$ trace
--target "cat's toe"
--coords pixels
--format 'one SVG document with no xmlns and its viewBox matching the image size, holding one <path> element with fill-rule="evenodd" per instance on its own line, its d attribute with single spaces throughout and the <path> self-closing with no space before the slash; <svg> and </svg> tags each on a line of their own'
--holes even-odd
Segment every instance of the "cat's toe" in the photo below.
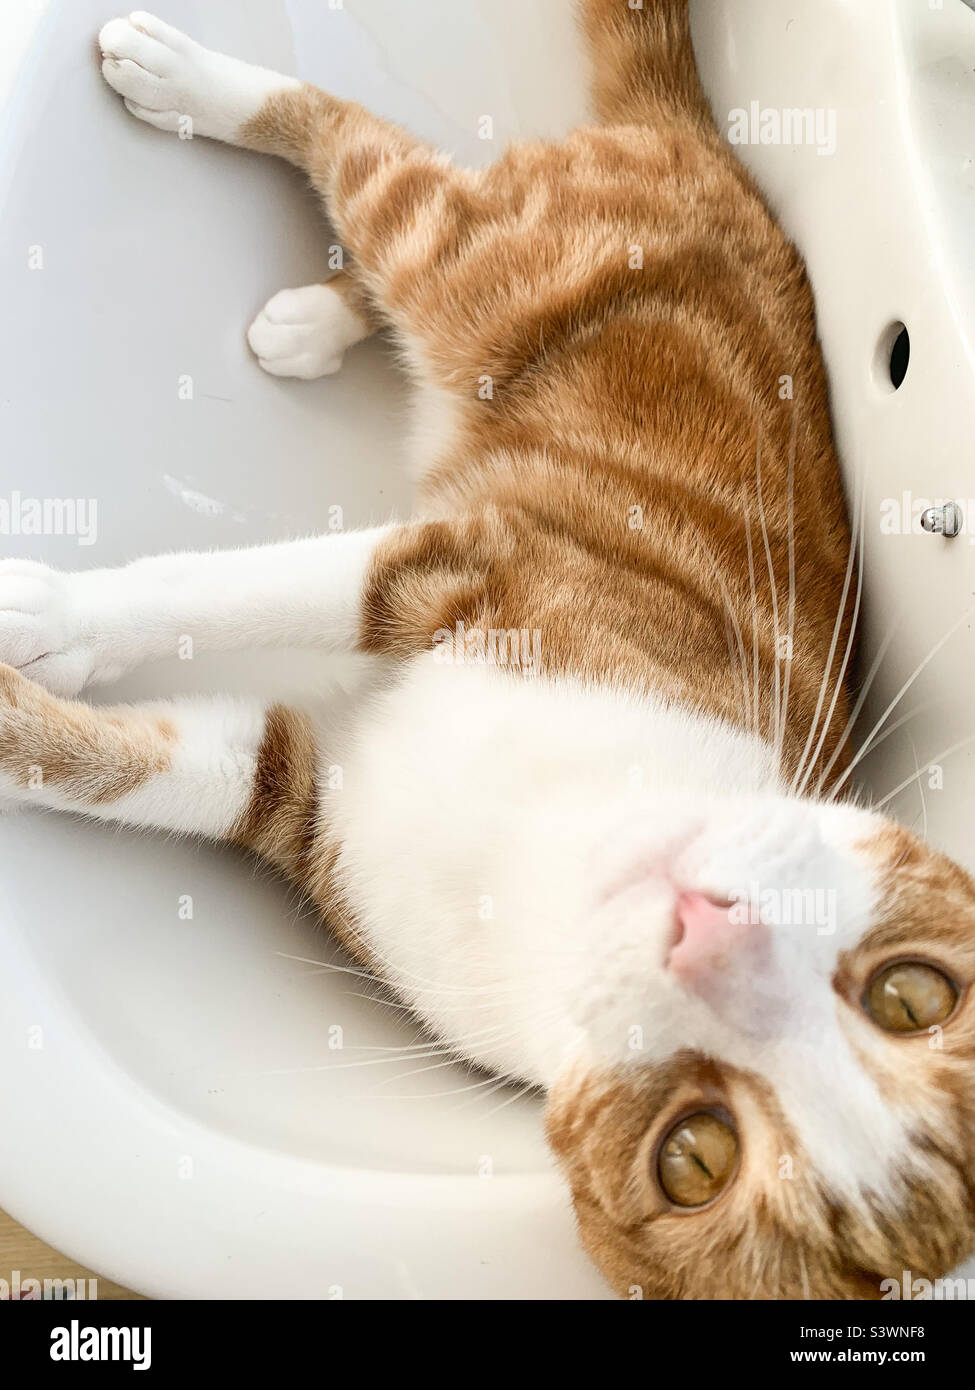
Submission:
<svg viewBox="0 0 975 1390">
<path fill-rule="evenodd" d="M 171 48 L 136 23 L 137 16 L 111 20 L 100 31 L 98 41 L 105 62 L 118 64 L 129 63 L 136 65 L 147 75 L 162 78 L 173 74 L 176 67 L 176 54 Z"/>
<path fill-rule="evenodd" d="M 103 56 L 102 73 L 109 85 L 123 97 L 126 107 L 133 115 L 161 129 L 179 131 L 202 110 L 205 100 L 205 51 L 190 38 L 144 12 L 135 12 L 130 17 L 111 20 L 101 29 L 98 42 Z"/>
<path fill-rule="evenodd" d="M 141 120 L 187 139 L 197 135 L 238 143 L 242 130 L 274 92 L 301 85 L 297 81 L 209 50 L 146 12 L 136 12 L 127 18 L 110 21 L 100 32 L 99 41 L 103 57 L 102 72 L 109 85 L 124 98 L 127 109 Z"/>
<path fill-rule="evenodd" d="M 102 72 L 107 82 L 130 103 L 158 114 L 174 106 L 180 67 L 187 58 L 136 22 L 140 19 L 151 20 L 149 16 L 134 15 L 109 21 L 100 31 L 99 44 L 103 57 Z"/>
<path fill-rule="evenodd" d="M 163 46 L 175 53 L 184 54 L 197 47 L 195 40 L 152 14 L 142 11 L 137 11 L 130 14 L 127 21 L 138 31 L 156 40 Z"/>
<path fill-rule="evenodd" d="M 271 298 L 248 329 L 248 341 L 262 368 L 272 375 L 305 379 L 314 379 L 339 372 L 346 348 L 366 335 L 362 320 L 347 306 L 339 293 L 325 284 L 282 290 Z"/>
<path fill-rule="evenodd" d="M 0 662 L 58 694 L 73 695 L 83 688 L 90 672 L 90 661 L 87 652 L 73 640 L 66 588 L 66 576 L 44 565 L 20 560 L 0 560 Z"/>
<path fill-rule="evenodd" d="M 0 560 L 0 663 L 19 669 L 45 655 L 60 643 L 62 635 L 58 618 L 59 599 L 58 584 L 59 576 L 45 566 L 26 561 Z"/>
<path fill-rule="evenodd" d="M 261 367 L 271 375 L 309 380 L 336 373 L 341 369 L 342 355 L 329 352 L 314 341 L 314 335 L 308 328 L 298 325 L 272 323 L 262 311 L 248 329 L 248 342 Z"/>
</svg>

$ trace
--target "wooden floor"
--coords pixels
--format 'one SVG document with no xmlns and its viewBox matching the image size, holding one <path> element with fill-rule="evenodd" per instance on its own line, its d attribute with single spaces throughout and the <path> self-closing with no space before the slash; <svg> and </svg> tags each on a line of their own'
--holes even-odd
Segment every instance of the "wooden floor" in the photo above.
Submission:
<svg viewBox="0 0 975 1390">
<path fill-rule="evenodd" d="M 38 1239 L 0 1209 L 0 1278 L 10 1284 L 13 1271 L 19 1271 L 21 1283 L 29 1278 L 43 1279 L 97 1279 L 97 1296 L 99 1300 L 123 1300 L 136 1299 L 141 1297 L 66 1258 Z"/>
</svg>

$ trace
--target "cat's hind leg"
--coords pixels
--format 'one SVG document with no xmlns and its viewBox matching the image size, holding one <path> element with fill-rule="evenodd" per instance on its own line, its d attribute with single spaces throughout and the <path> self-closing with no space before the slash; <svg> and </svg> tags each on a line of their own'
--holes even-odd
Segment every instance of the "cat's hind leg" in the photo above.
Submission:
<svg viewBox="0 0 975 1390">
<path fill-rule="evenodd" d="M 108 83 L 121 94 L 129 111 L 143 121 L 186 139 L 203 136 L 237 144 L 240 128 L 255 115 L 269 95 L 284 90 L 301 90 L 300 81 L 207 49 L 183 33 L 146 12 L 137 11 L 125 18 L 110 20 L 99 33 L 103 75 Z"/>
<path fill-rule="evenodd" d="M 482 177 L 475 171 L 458 169 L 443 155 L 398 126 L 303 82 L 209 51 L 146 13 L 137 12 L 128 19 L 113 20 L 100 31 L 104 76 L 135 116 L 159 128 L 187 135 L 203 135 L 284 158 L 307 173 L 354 264 L 356 284 L 369 301 L 409 339 L 430 330 L 429 283 L 438 278 L 434 266 L 455 257 L 475 208 Z M 263 344 L 267 322 L 261 321 L 256 350 L 264 363 L 281 362 L 283 374 L 296 365 L 301 375 L 334 362 L 336 352 L 308 363 L 294 342 Z M 327 317 L 341 319 L 346 337 L 354 328 L 335 303 L 304 289 L 298 310 L 303 328 L 327 306 Z"/>
</svg>

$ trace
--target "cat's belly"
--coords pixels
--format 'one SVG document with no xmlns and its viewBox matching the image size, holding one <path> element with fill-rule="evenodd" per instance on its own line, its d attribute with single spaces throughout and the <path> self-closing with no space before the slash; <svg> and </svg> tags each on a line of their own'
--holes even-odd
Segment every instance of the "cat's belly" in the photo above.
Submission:
<svg viewBox="0 0 975 1390">
<path fill-rule="evenodd" d="M 456 395 L 432 382 L 424 381 L 422 375 L 412 403 L 408 447 L 408 461 L 410 474 L 417 483 L 422 482 L 426 474 L 446 452 L 455 436 L 462 409 Z"/>
</svg>

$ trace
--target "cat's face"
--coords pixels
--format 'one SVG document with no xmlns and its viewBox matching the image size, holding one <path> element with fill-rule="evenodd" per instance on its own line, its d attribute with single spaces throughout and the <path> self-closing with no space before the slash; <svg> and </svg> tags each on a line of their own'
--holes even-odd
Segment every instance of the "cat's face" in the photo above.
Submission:
<svg viewBox="0 0 975 1390">
<path fill-rule="evenodd" d="M 890 823 L 850 808 L 769 800 L 721 815 L 721 829 L 675 822 L 672 853 L 639 858 L 606 892 L 592 923 L 598 963 L 576 990 L 576 1014 L 585 1042 L 550 1091 L 547 1131 L 570 1181 L 584 1244 L 623 1296 L 700 1298 L 877 1297 L 882 1279 L 942 1276 L 975 1246 L 975 884 L 958 867 Z"/>
</svg>

